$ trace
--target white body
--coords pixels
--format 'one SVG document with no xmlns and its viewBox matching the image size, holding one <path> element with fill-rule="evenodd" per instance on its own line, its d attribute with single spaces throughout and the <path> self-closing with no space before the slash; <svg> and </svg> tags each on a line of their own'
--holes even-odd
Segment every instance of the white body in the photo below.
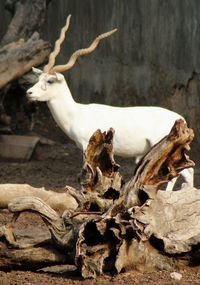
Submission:
<svg viewBox="0 0 200 285">
<path fill-rule="evenodd" d="M 52 75 L 34 70 L 41 74 L 38 83 L 28 90 L 27 94 L 30 100 L 47 101 L 48 106 L 55 120 L 60 128 L 76 143 L 78 147 L 84 151 L 92 134 L 98 129 L 102 131 L 106 131 L 111 127 L 115 129 L 114 142 L 114 154 L 125 157 L 136 157 L 137 160 L 147 152 L 152 146 L 169 133 L 176 120 L 182 118 L 179 114 L 160 107 L 115 107 L 99 104 L 89 104 L 87 105 L 76 103 L 73 99 L 64 77 L 59 73 Z M 185 169 L 182 173 L 188 183 L 193 186 L 193 169 Z M 175 182 L 167 188 L 170 190 Z"/>
<path fill-rule="evenodd" d="M 136 157 L 144 155 L 149 149 L 153 145 L 169 133 L 176 120 L 181 118 L 181 116 L 164 108 L 156 107 L 115 107 L 99 104 L 90 104 L 86 105 L 80 104 L 74 102 L 73 113 L 69 110 L 66 109 L 68 99 L 62 94 L 58 94 L 59 99 L 47 101 L 47 104 L 55 120 L 60 127 L 77 145 L 81 150 L 85 151 L 89 140 L 92 135 L 97 129 L 101 129 L 101 131 L 106 131 L 111 127 L 115 129 L 114 142 L 114 154 L 124 157 Z"/>
</svg>

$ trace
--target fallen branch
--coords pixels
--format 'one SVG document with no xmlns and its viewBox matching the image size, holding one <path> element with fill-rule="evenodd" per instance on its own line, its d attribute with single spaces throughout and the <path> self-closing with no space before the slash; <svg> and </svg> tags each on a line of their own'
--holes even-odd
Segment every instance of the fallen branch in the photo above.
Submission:
<svg viewBox="0 0 200 285">
<path fill-rule="evenodd" d="M 53 209 L 62 212 L 66 210 L 76 210 L 78 206 L 78 204 L 75 199 L 70 195 L 70 191 L 75 188 L 73 188 L 68 186 L 62 189 L 64 191 L 62 193 L 42 188 L 36 188 L 31 186 L 27 184 L 0 184 L 0 208 L 7 208 L 9 203 L 14 199 L 26 196 L 27 197 L 37 197 L 41 199 Z"/>
</svg>

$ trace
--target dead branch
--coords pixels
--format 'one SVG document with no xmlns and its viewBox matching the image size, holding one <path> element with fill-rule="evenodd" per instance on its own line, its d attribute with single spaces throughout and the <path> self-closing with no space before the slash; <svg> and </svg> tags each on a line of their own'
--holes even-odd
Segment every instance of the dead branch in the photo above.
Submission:
<svg viewBox="0 0 200 285">
<path fill-rule="evenodd" d="M 31 70 L 32 66 L 36 66 L 40 65 L 45 62 L 47 58 L 50 51 L 50 47 L 49 43 L 39 39 L 39 36 L 36 32 L 29 40 L 25 42 L 22 39 L 18 42 L 14 42 L 0 49 L 0 88 L 1 88 L 10 82 L 18 78 L 26 73 Z"/>
<path fill-rule="evenodd" d="M 168 136 L 164 137 L 160 142 L 153 146 L 151 150 L 142 158 L 135 171 L 135 174 L 132 180 L 126 184 L 124 191 L 125 193 L 126 206 L 129 207 L 139 204 L 143 203 L 148 197 L 154 198 L 159 187 L 164 183 L 169 181 L 175 177 L 179 176 L 180 171 L 186 168 L 194 167 L 194 162 L 189 159 L 185 152 L 190 150 L 190 144 L 194 137 L 194 133 L 192 129 L 189 129 L 182 119 L 176 121 Z M 144 192 L 146 193 L 146 197 L 144 199 Z"/>
<path fill-rule="evenodd" d="M 74 188 L 70 187 L 69 186 L 62 189 L 62 193 L 54 191 L 49 189 L 41 188 L 36 188 L 31 186 L 27 184 L 0 184 L 0 208 L 7 208 L 9 203 L 14 199 L 16 198 L 25 197 L 37 197 L 41 199 L 46 203 L 53 209 L 57 211 L 74 210 L 78 207 L 78 204 L 75 199 L 70 195 L 70 191 L 75 191 Z"/>
</svg>

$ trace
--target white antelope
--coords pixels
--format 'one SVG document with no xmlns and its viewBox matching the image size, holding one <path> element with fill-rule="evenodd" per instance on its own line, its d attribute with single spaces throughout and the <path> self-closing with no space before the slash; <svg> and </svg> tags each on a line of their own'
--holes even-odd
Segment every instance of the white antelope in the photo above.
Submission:
<svg viewBox="0 0 200 285">
<path fill-rule="evenodd" d="M 60 50 L 60 46 L 65 37 L 65 33 L 68 29 L 71 15 L 67 17 L 66 25 L 61 29 L 60 37 L 56 42 L 54 50 L 50 55 L 48 63 L 42 71 L 33 67 L 33 71 L 39 76 L 38 82 L 26 92 L 29 100 L 36 101 L 46 101 L 49 108 L 57 124 L 76 144 L 84 153 L 91 135 L 98 129 L 106 131 L 111 127 L 115 129 L 114 144 L 114 154 L 124 157 L 136 157 L 136 162 L 156 143 L 166 135 L 168 134 L 176 120 L 182 118 L 179 114 L 160 107 L 116 107 L 100 104 L 81 104 L 74 101 L 64 77 L 60 72 L 70 69 L 75 63 L 77 58 L 82 55 L 92 52 L 97 46 L 100 40 L 113 34 L 116 29 L 106 33 L 102 34 L 96 38 L 88 48 L 78 50 L 73 53 L 67 64 L 54 66 L 56 57 Z M 181 173 L 188 184 L 193 186 L 193 168 L 182 170 Z M 168 183 L 167 190 L 172 190 L 176 180 L 174 179 Z"/>
</svg>

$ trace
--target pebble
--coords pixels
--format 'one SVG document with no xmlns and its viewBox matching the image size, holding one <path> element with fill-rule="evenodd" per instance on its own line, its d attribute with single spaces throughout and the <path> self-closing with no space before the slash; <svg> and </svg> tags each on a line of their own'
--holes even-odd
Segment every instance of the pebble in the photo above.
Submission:
<svg viewBox="0 0 200 285">
<path fill-rule="evenodd" d="M 171 278 L 177 280 L 181 280 L 182 276 L 183 275 L 177 272 L 171 272 L 170 275 Z"/>
</svg>

